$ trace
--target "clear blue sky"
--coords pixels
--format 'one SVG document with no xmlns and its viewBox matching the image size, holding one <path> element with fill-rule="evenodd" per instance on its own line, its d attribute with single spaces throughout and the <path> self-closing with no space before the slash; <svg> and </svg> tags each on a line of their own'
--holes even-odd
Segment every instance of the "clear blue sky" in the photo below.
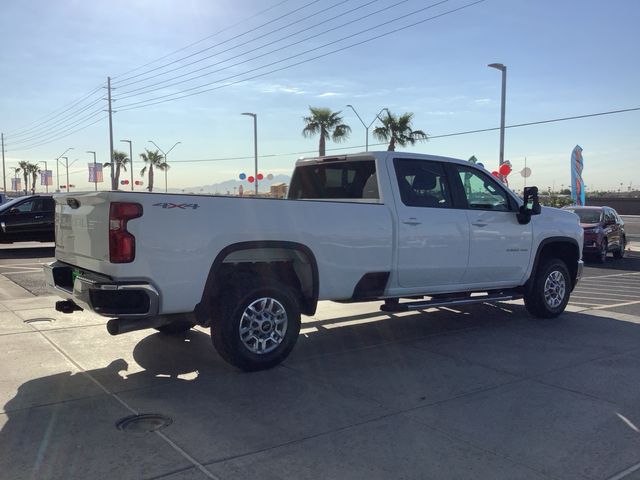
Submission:
<svg viewBox="0 0 640 480">
<path fill-rule="evenodd" d="M 488 0 L 483 3 L 324 58 L 193 97 L 114 114 L 114 136 L 117 148 L 129 148 L 117 140 L 128 137 L 134 141 L 134 159 L 151 138 L 165 149 L 182 141 L 168 157 L 173 166 L 169 174 L 171 187 L 196 186 L 236 178 L 239 172 L 252 172 L 252 160 L 177 163 L 184 160 L 252 156 L 252 120 L 239 114 L 248 110 L 259 114 L 259 154 L 283 154 L 317 149 L 317 139 L 305 139 L 300 135 L 308 105 L 341 110 L 353 133 L 347 143 L 327 145 L 363 150 L 365 130 L 345 104 L 353 104 L 368 124 L 383 106 L 397 113 L 415 112 L 415 127 L 434 135 L 499 126 L 500 72 L 485 66 L 495 61 L 508 65 L 507 124 L 533 121 L 640 106 L 640 2 L 633 0 L 610 2 L 590 0 Z M 97 150 L 99 162 L 108 158 L 108 129 L 106 119 L 70 136 L 28 149 L 24 148 L 56 136 L 56 120 L 16 137 L 39 119 L 79 98 L 106 81 L 107 74 L 115 78 L 115 98 L 127 91 L 228 58 L 217 69 L 306 37 L 312 37 L 298 45 L 188 83 L 163 89 L 147 96 L 117 100 L 115 108 L 237 74 L 259 67 L 428 6 L 424 0 L 409 0 L 384 12 L 332 31 L 325 30 L 396 3 L 392 0 L 379 0 L 349 14 L 343 13 L 371 0 L 321 0 L 282 19 L 208 51 L 212 59 L 124 88 L 124 73 L 226 28 L 222 33 L 132 74 L 172 61 L 225 40 L 309 4 L 311 0 L 163 0 L 114 0 L 107 2 L 28 0 L 4 3 L 0 24 L 4 44 L 0 52 L 0 130 L 7 136 L 7 166 L 15 166 L 18 160 L 51 160 L 71 146 L 70 160 L 79 159 L 72 168 L 72 184 L 87 186 L 86 163 L 93 158 L 84 151 Z M 594 189 L 640 186 L 640 111 L 616 115 L 507 130 L 505 155 L 519 172 L 526 156 L 534 175 L 527 182 L 543 187 L 569 185 L 569 155 L 576 143 L 584 147 L 586 185 Z M 432 140 L 409 150 L 465 158 L 475 154 L 490 170 L 498 164 L 498 131 Z M 296 59 L 303 59 L 465 5 L 469 0 L 451 0 L 437 7 Z M 298 154 L 260 159 L 263 173 L 289 173 Z M 255 37 L 316 13 L 313 17 L 260 39 Z M 107 103 L 101 102 L 72 117 L 79 120 Z M 523 178 L 513 173 L 512 186 L 520 188 Z M 258 47 L 282 37 L 287 38 L 264 49 Z M 219 51 L 252 40 L 225 54 Z"/>
</svg>

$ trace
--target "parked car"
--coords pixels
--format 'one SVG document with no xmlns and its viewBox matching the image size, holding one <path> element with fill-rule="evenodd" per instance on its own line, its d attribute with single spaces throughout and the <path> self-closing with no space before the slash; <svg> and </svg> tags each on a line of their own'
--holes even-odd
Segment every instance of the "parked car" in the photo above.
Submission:
<svg viewBox="0 0 640 480">
<path fill-rule="evenodd" d="M 13 199 L 0 206 L 0 243 L 7 243 L 33 241 L 54 241 L 54 224 L 55 202 L 51 196 L 31 195 Z"/>
<path fill-rule="evenodd" d="M 551 318 L 561 315 L 581 274 L 583 233 L 574 214 L 554 208 L 540 208 L 537 187 L 527 187 L 522 200 L 484 169 L 463 160 L 399 152 L 370 152 L 299 160 L 292 175 L 288 200 L 118 191 L 56 194 L 56 262 L 45 267 L 46 282 L 65 300 L 57 301 L 56 310 L 69 313 L 84 307 L 111 318 L 106 327 L 112 335 L 148 328 L 174 334 L 197 325 L 210 327 L 214 346 L 226 361 L 246 371 L 275 367 L 291 352 L 300 331 L 300 314 L 314 315 L 319 300 L 383 302 L 382 311 L 393 312 L 523 298 L 527 310 L 536 317 Z"/>
<path fill-rule="evenodd" d="M 580 224 L 584 230 L 584 239 L 583 254 L 593 256 L 599 263 L 605 263 L 609 252 L 613 253 L 614 258 L 623 258 L 626 245 L 626 237 L 624 227 L 624 222 L 613 208 L 604 206 L 600 207 L 595 206 L 591 207 L 577 207 L 565 207 L 565 209 L 574 212 L 579 218 Z"/>
</svg>

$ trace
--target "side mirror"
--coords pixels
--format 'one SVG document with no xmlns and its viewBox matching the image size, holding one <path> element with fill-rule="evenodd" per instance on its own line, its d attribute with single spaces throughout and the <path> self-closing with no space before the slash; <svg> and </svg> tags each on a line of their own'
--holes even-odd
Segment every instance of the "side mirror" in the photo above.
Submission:
<svg viewBox="0 0 640 480">
<path fill-rule="evenodd" d="M 20 213 L 20 210 L 17 208 L 11 208 L 8 213 L 11 214 L 15 214 Z"/>
<path fill-rule="evenodd" d="M 532 215 L 539 215 L 541 212 L 541 206 L 539 202 L 538 192 L 538 188 L 534 186 L 530 187 L 526 187 L 524 190 L 523 205 L 519 209 L 517 216 L 518 222 L 521 224 L 525 224 L 529 223 Z"/>
</svg>

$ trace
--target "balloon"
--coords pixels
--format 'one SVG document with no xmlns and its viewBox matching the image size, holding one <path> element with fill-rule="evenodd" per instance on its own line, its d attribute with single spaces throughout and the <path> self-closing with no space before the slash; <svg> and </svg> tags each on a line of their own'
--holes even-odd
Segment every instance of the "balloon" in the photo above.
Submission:
<svg viewBox="0 0 640 480">
<path fill-rule="evenodd" d="M 245 180 L 247 177 L 245 173 L 240 173 L 239 177 L 241 181 L 242 180 Z"/>
<path fill-rule="evenodd" d="M 263 180 L 264 177 L 262 173 L 258 173 L 257 175 L 257 179 L 259 180 Z"/>
<path fill-rule="evenodd" d="M 493 171 L 491 172 L 494 177 L 499 178 L 500 176 L 499 172 L 497 171 Z"/>
<path fill-rule="evenodd" d="M 522 169 L 520 173 L 523 176 L 521 177 L 528 178 L 531 174 L 532 172 L 530 168 L 528 167 L 526 167 Z"/>
<path fill-rule="evenodd" d="M 273 175 L 272 174 L 268 174 L 267 176 L 267 180 L 271 180 L 273 179 Z"/>
<path fill-rule="evenodd" d="M 510 165 L 506 163 L 503 163 L 499 168 L 499 173 L 504 176 L 508 176 L 511 172 L 512 170 Z"/>
<path fill-rule="evenodd" d="M 253 183 L 255 179 L 254 178 L 253 176 L 249 176 L 247 179 L 249 183 Z"/>
<path fill-rule="evenodd" d="M 483 163 L 478 162 L 478 163 L 475 164 L 481 168 L 485 168 L 484 167 Z"/>
</svg>

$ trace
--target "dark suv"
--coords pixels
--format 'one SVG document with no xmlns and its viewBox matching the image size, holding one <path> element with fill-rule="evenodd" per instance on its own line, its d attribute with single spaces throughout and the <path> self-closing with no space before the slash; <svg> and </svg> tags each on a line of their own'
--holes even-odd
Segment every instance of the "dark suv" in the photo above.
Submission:
<svg viewBox="0 0 640 480">
<path fill-rule="evenodd" d="M 583 251 L 584 255 L 594 255 L 597 260 L 601 263 L 605 263 L 608 252 L 613 252 L 614 258 L 623 258 L 626 244 L 626 237 L 624 229 L 624 223 L 615 210 L 609 207 L 564 207 L 578 215 L 580 223 L 584 230 L 584 246 Z"/>
<path fill-rule="evenodd" d="M 54 241 L 54 228 L 55 202 L 51 196 L 31 195 L 14 199 L 0 206 L 0 243 L 7 243 L 27 241 Z"/>
</svg>

